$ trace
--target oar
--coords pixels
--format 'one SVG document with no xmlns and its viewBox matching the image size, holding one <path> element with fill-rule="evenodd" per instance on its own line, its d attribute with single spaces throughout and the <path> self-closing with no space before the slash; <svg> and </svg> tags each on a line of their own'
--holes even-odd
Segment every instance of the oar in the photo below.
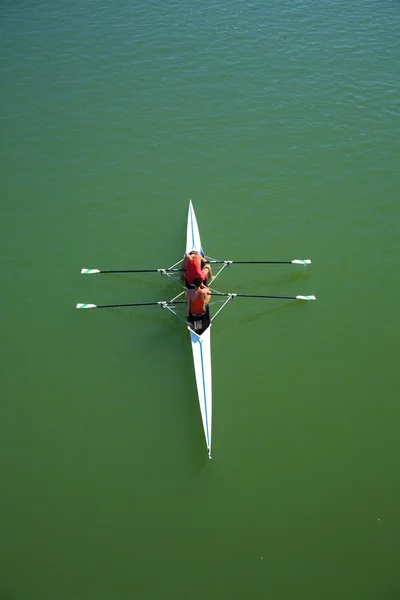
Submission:
<svg viewBox="0 0 400 600">
<path fill-rule="evenodd" d="M 135 273 L 180 272 L 183 270 L 179 268 L 155 269 L 139 269 L 117 270 L 105 270 L 82 268 L 81 270 L 81 274 L 117 273 Z M 208 262 L 215 264 L 278 264 L 297 264 L 306 265 L 311 264 L 311 259 L 295 259 L 291 261 L 251 261 L 209 260 Z"/>
<path fill-rule="evenodd" d="M 231 296 L 234 298 L 239 297 L 256 298 L 279 299 L 305 300 L 309 301 L 317 299 L 314 295 L 308 296 L 299 295 L 295 296 L 287 296 L 265 295 L 258 295 L 244 294 L 226 293 L 212 292 L 211 296 L 212 295 L 227 296 Z"/>
<path fill-rule="evenodd" d="M 186 304 L 186 301 L 169 302 L 165 302 L 161 301 L 162 302 L 156 302 L 136 303 L 120 304 L 100 305 L 80 303 L 79 302 L 76 306 L 77 309 L 105 308 L 126 307 L 151 306 L 155 306 L 157 305 L 161 306 L 169 304 L 173 306 L 173 305 L 178 304 Z"/>
<path fill-rule="evenodd" d="M 227 260 L 223 261 L 219 260 L 210 260 L 207 262 L 214 264 L 253 264 L 297 264 L 306 265 L 311 264 L 311 259 L 295 259 L 290 261 L 235 261 Z"/>
<path fill-rule="evenodd" d="M 159 273 L 166 272 L 178 272 L 182 269 L 173 268 L 169 269 L 143 269 L 137 270 L 139 269 L 129 270 L 105 270 L 93 269 L 81 268 L 81 274 L 87 274 L 110 273 L 154 273 L 161 272 Z"/>
</svg>

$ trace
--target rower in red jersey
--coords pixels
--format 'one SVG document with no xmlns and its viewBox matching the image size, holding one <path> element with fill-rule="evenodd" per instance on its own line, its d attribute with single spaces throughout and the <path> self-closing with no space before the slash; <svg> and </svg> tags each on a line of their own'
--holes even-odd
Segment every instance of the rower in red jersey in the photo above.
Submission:
<svg viewBox="0 0 400 600">
<path fill-rule="evenodd" d="M 208 310 L 211 293 L 209 288 L 204 283 L 200 277 L 195 277 L 193 284 L 193 289 L 189 288 L 187 291 L 187 300 L 186 315 L 189 319 L 195 317 L 204 316 Z"/>
<path fill-rule="evenodd" d="M 192 249 L 185 257 L 183 261 L 181 273 L 181 281 L 189 288 L 194 288 L 194 280 L 199 277 L 205 285 L 207 281 L 212 279 L 212 275 L 210 263 L 205 259 L 203 255 Z"/>
</svg>

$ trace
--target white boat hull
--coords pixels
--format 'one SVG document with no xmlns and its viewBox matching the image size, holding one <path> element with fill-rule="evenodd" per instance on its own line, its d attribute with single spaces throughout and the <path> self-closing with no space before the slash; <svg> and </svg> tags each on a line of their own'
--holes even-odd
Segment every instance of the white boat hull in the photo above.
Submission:
<svg viewBox="0 0 400 600">
<path fill-rule="evenodd" d="M 199 230 L 195 213 L 193 207 L 191 200 L 189 204 L 188 216 L 187 229 L 186 244 L 186 248 L 185 252 L 186 254 L 195 249 L 198 252 L 203 253 Z"/>
<path fill-rule="evenodd" d="M 212 405 L 212 385 L 211 362 L 211 325 L 209 325 L 200 336 L 189 327 L 193 357 L 197 389 L 200 409 L 207 448 L 210 459 L 211 457 Z M 203 253 L 199 230 L 195 213 L 193 207 L 191 200 L 189 206 L 187 227 L 186 254 L 193 250 Z"/>
<path fill-rule="evenodd" d="M 211 457 L 211 441 L 212 419 L 212 384 L 211 361 L 211 339 L 210 337 L 211 325 L 199 336 L 189 328 L 191 341 L 197 389 L 200 409 L 207 448 L 209 456 Z"/>
</svg>

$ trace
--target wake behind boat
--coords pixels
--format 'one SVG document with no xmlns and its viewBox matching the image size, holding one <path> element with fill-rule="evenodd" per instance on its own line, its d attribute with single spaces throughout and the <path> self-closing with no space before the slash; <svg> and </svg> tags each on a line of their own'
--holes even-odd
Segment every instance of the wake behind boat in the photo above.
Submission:
<svg viewBox="0 0 400 600">
<path fill-rule="evenodd" d="M 77 304 L 77 308 L 101 308 L 131 306 L 159 306 L 170 311 L 187 326 L 190 336 L 198 398 L 204 433 L 208 455 L 211 459 L 212 421 L 212 381 L 211 358 L 211 328 L 212 322 L 226 304 L 233 299 L 238 297 L 259 298 L 272 298 L 302 300 L 316 300 L 315 296 L 274 296 L 228 293 L 223 293 L 211 288 L 211 294 L 215 297 L 219 296 L 226 298 L 214 301 L 210 304 L 221 304 L 215 315 L 211 316 L 209 306 L 202 315 L 189 315 L 187 320 L 177 312 L 181 308 L 186 308 L 186 289 L 177 277 L 181 270 L 183 259 L 166 269 L 102 270 L 96 269 L 81 269 L 82 274 L 146 272 L 160 273 L 167 276 L 184 289 L 180 293 L 169 301 L 106 305 L 84 304 Z M 289 261 L 220 261 L 204 255 L 199 229 L 192 202 L 190 200 L 188 212 L 186 239 L 185 256 L 194 250 L 205 258 L 209 262 L 219 266 L 216 271 L 212 281 L 214 285 L 215 280 L 224 269 L 232 264 L 296 264 L 307 265 L 311 263 L 310 259 L 297 259 Z"/>
</svg>

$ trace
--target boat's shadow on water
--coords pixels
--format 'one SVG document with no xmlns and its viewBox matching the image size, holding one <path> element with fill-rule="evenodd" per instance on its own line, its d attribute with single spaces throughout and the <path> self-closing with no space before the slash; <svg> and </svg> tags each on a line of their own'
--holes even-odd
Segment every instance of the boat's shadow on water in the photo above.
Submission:
<svg viewBox="0 0 400 600">
<path fill-rule="evenodd" d="M 177 332 L 177 335 L 173 337 L 174 343 L 179 360 L 180 369 L 177 378 L 180 380 L 179 393 L 174 396 L 175 408 L 183 417 L 180 422 L 183 424 L 182 431 L 182 450 L 184 453 L 191 472 L 199 475 L 212 461 L 209 460 L 205 442 L 195 377 L 190 339 L 188 330 Z M 173 327 L 177 324 L 172 323 Z"/>
<path fill-rule="evenodd" d="M 167 394 L 154 409 L 164 411 L 169 418 L 165 418 L 165 438 L 171 435 L 170 426 L 173 430 L 173 448 L 168 453 L 172 461 L 177 465 L 177 455 L 183 470 L 189 470 L 191 474 L 198 474 L 212 462 L 208 459 L 197 392 L 189 334 L 184 323 L 178 323 L 175 317 L 169 318 L 167 311 L 159 312 L 157 319 L 157 333 L 153 333 L 147 338 L 144 351 L 151 353 L 156 361 L 167 363 L 168 377 L 168 385 L 173 391 Z M 155 318 L 154 314 L 145 316 L 146 320 Z M 159 450 L 164 454 L 161 440 Z M 168 403 L 167 408 L 164 401 Z"/>
<path fill-rule="evenodd" d="M 240 323 L 247 323 L 255 321 L 264 318 L 268 315 L 271 315 L 280 311 L 296 309 L 299 305 L 299 303 L 294 301 L 285 301 L 288 303 L 270 308 L 265 308 L 256 312 L 249 313 L 245 316 L 242 315 L 240 318 Z M 260 300 L 260 302 L 268 302 L 268 298 L 267 300 Z"/>
<path fill-rule="evenodd" d="M 149 334 L 140 333 L 140 342 L 135 337 L 135 344 L 139 344 L 142 349 L 142 358 L 135 364 L 140 370 L 140 364 L 146 365 L 150 359 L 156 364 L 166 363 L 165 371 L 168 375 L 167 384 L 176 393 L 169 393 L 161 397 L 154 392 L 159 388 L 156 383 L 152 389 L 152 381 L 148 382 L 147 390 L 151 399 L 151 411 L 157 410 L 165 423 L 165 436 L 153 445 L 152 458 L 157 461 L 157 452 L 165 456 L 164 444 L 173 431 L 173 449 L 167 453 L 171 461 L 176 461 L 177 455 L 182 468 L 196 477 L 213 466 L 214 460 L 209 460 L 205 443 L 197 392 L 189 334 L 183 322 L 179 322 L 165 310 L 159 310 L 156 306 L 146 309 L 108 308 L 107 313 L 125 320 L 126 325 L 132 328 L 132 335 L 135 335 L 135 326 L 138 320 L 155 326 Z M 232 330 L 242 327 L 247 323 L 265 320 L 269 316 L 285 310 L 292 310 L 309 303 L 263 299 L 255 300 L 238 298 L 231 304 L 252 302 L 252 310 L 236 316 L 232 314 L 215 322 L 219 325 L 212 330 L 217 334 L 218 328 Z M 294 280 L 305 279 L 297 274 Z M 218 364 L 214 372 L 218 374 Z M 125 350 L 129 354 L 129 346 Z M 149 422 L 152 417 L 147 415 Z"/>
<path fill-rule="evenodd" d="M 145 443 L 147 460 L 166 466 L 168 462 L 175 465 L 175 470 L 180 463 L 182 470 L 197 474 L 210 462 L 205 444 L 193 365 L 192 353 L 189 333 L 184 322 L 180 322 L 166 310 L 153 307 L 136 309 L 122 308 L 108 308 L 103 311 L 129 334 L 125 336 L 115 334 L 114 344 L 118 353 L 124 357 L 135 356 L 133 368 L 140 381 L 138 390 L 143 390 L 132 397 L 141 405 L 137 408 L 141 414 L 142 430 L 136 433 L 142 447 Z M 155 436 L 151 426 L 157 414 L 157 436 Z"/>
<path fill-rule="evenodd" d="M 275 282 L 280 284 L 293 283 L 308 281 L 311 279 L 312 275 L 310 272 L 305 270 L 303 271 L 287 273 L 276 279 Z M 304 292 L 300 291 L 299 294 Z"/>
</svg>

